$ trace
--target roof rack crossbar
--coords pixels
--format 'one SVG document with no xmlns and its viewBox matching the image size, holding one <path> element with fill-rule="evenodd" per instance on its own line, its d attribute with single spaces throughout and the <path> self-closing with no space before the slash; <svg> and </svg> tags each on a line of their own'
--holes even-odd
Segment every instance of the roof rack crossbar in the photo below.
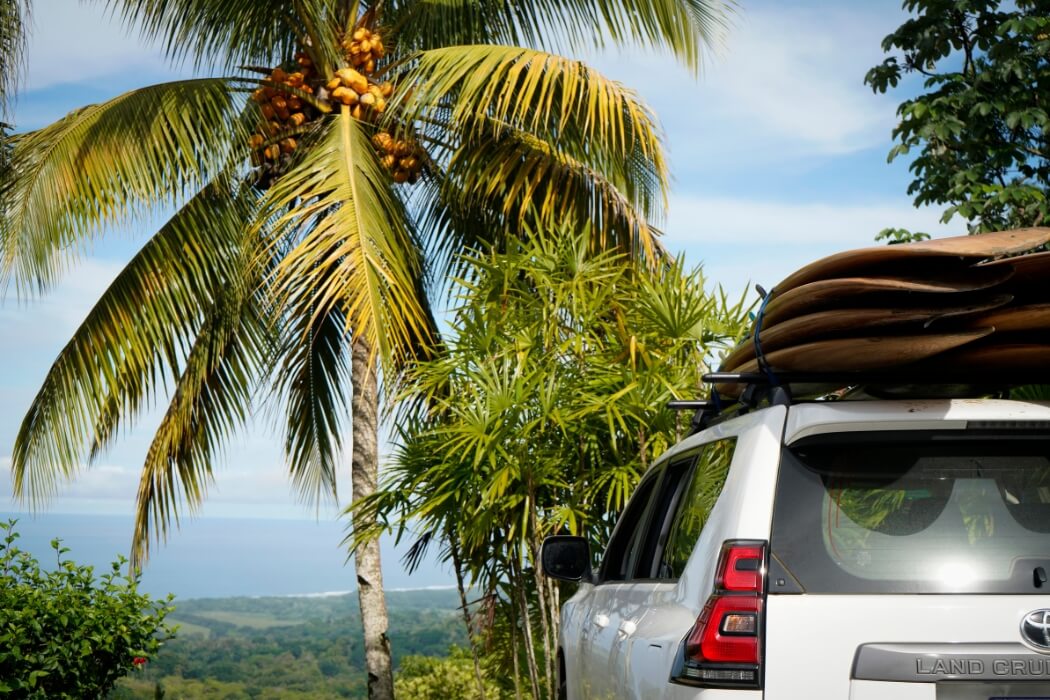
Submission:
<svg viewBox="0 0 1050 700">
<path fill-rule="evenodd" d="M 703 410 L 714 407 L 713 402 L 706 400 L 671 400 L 666 403 L 667 408 L 675 411 L 682 410 Z"/>
</svg>

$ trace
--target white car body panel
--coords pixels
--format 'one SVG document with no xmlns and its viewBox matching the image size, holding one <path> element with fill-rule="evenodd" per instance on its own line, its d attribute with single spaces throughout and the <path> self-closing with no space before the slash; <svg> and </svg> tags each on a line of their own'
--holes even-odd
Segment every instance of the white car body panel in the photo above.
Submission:
<svg viewBox="0 0 1050 700">
<path fill-rule="evenodd" d="M 1020 617 L 1032 610 L 1050 606 L 1050 596 L 1020 595 L 849 595 L 769 594 L 765 610 L 764 690 L 705 689 L 668 682 L 681 643 L 713 590 L 714 570 L 722 544 L 729 539 L 769 540 L 782 447 L 814 435 L 873 430 L 965 430 L 976 421 L 1007 422 L 1050 422 L 1050 404 L 985 399 L 920 401 L 842 401 L 771 407 L 722 422 L 682 441 L 658 460 L 657 467 L 688 455 L 713 441 L 736 436 L 737 443 L 725 485 L 678 580 L 583 583 L 563 607 L 560 646 L 566 668 L 568 700 L 665 698 L 711 700 L 938 700 L 936 683 L 884 682 L 851 678 L 853 660 L 859 645 L 877 643 L 1017 643 Z"/>
</svg>

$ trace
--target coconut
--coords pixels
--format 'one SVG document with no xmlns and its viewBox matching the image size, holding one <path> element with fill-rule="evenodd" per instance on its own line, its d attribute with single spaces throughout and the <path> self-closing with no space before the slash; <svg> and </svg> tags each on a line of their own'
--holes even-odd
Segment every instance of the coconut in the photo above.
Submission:
<svg viewBox="0 0 1050 700">
<path fill-rule="evenodd" d="M 251 135 L 248 142 L 250 148 L 255 149 L 259 149 L 263 144 L 265 142 L 265 138 L 260 134 L 255 133 Z"/>
<path fill-rule="evenodd" d="M 341 86 L 335 89 L 332 93 L 332 98 L 346 105 L 351 106 L 356 104 L 359 100 L 358 93 L 350 88 Z"/>
</svg>

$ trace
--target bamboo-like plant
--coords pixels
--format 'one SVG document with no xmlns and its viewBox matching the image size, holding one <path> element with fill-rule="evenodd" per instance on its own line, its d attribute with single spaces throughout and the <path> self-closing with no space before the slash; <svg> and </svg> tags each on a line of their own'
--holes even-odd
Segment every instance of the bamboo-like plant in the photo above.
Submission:
<svg viewBox="0 0 1050 700">
<path fill-rule="evenodd" d="M 591 253 L 589 235 L 562 231 L 557 236 L 538 236 L 503 251 L 471 257 L 472 276 L 458 284 L 460 302 L 444 354 L 416 365 L 409 373 L 397 452 L 381 491 L 353 507 L 368 518 L 399 529 L 400 535 L 421 527 L 427 542 L 438 540 L 458 574 L 500 602 L 506 624 L 523 632 L 508 658 L 507 676 L 520 676 L 511 665 L 520 655 L 532 695 L 552 697 L 558 618 L 558 589 L 537 568 L 539 546 L 545 535 L 563 532 L 591 535 L 597 552 L 638 479 L 653 459 L 685 433 L 685 427 L 664 406 L 669 399 L 698 397 L 705 368 L 744 331 L 747 309 L 717 293 L 707 294 L 700 270 L 686 270 L 681 260 L 668 260 L 655 268 L 642 267 L 620 253 Z"/>
<path fill-rule="evenodd" d="M 38 505 L 106 449 L 143 409 L 163 400 L 167 408 L 142 466 L 132 551 L 136 566 L 179 517 L 180 505 L 199 506 L 222 447 L 260 402 L 273 406 L 284 422 L 285 450 L 292 479 L 308 501 L 335 495 L 343 419 L 352 412 L 351 482 L 355 500 L 371 494 L 377 480 L 380 377 L 391 390 L 406 367 L 440 347 L 429 298 L 466 249 L 558 225 L 591 232 L 589 243 L 657 260 L 660 245 L 651 224 L 663 208 L 668 176 L 655 119 L 632 92 L 579 62 L 548 52 L 569 45 L 641 44 L 664 47 L 695 70 L 705 43 L 716 38 L 727 14 L 720 0 L 574 0 L 565 4 L 408 0 L 369 3 L 338 0 L 108 0 L 109 8 L 176 59 L 232 74 L 148 86 L 72 112 L 53 124 L 12 138 L 11 167 L 0 186 L 0 282 L 27 294 L 44 293 L 96 235 L 161 207 L 178 210 L 128 263 L 60 353 L 24 418 L 13 450 L 15 494 Z M 372 540 L 355 548 L 371 697 L 390 697 L 392 687 L 378 544 Z"/>
</svg>

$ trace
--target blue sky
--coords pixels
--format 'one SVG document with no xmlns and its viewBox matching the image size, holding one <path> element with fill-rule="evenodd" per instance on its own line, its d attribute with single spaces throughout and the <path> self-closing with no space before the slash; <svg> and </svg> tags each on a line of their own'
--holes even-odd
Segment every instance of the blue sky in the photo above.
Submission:
<svg viewBox="0 0 1050 700">
<path fill-rule="evenodd" d="M 898 0 L 773 2 L 742 0 L 732 31 L 697 80 L 667 57 L 640 50 L 611 52 L 587 57 L 605 74 L 635 88 L 661 118 L 674 176 L 665 240 L 671 250 L 684 253 L 690 264 L 703 263 L 710 283 L 740 294 L 751 281 L 768 287 L 804 263 L 837 250 L 869 244 L 882 227 L 900 226 L 943 234 L 963 232 L 963 225 L 939 226 L 939 211 L 914 209 L 905 193 L 909 179 L 905 163 L 885 163 L 899 95 L 874 95 L 862 83 L 866 70 L 882 59 L 880 40 L 905 19 Z M 69 0 L 37 1 L 24 90 L 15 106 L 14 119 L 20 129 L 36 128 L 87 102 L 99 101 L 133 87 L 189 74 L 169 67 L 157 49 L 146 46 L 105 17 L 98 5 Z M 145 227 L 105 237 L 68 275 L 60 287 L 43 299 L 23 302 L 8 294 L 0 307 L 0 499 L 10 495 L 9 454 L 20 419 L 55 356 L 99 294 L 150 231 Z M 205 516 L 295 518 L 313 517 L 315 511 L 296 503 L 281 461 L 280 445 L 268 423 L 262 420 L 231 446 L 201 514 Z M 131 513 L 139 465 L 160 414 L 144 416 L 113 451 L 63 489 L 49 508 L 52 513 Z M 16 502 L 1 500 L 0 510 L 20 510 Z"/>
</svg>

